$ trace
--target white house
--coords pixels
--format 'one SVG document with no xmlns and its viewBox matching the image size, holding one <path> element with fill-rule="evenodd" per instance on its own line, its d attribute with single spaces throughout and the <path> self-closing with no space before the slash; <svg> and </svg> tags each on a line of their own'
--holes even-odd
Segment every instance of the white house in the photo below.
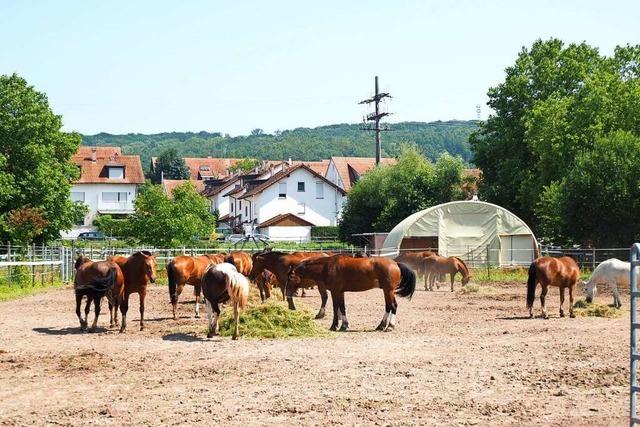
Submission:
<svg viewBox="0 0 640 427">
<path fill-rule="evenodd" d="M 330 158 L 325 175 L 327 179 L 349 192 L 354 184 L 368 171 L 376 167 L 375 158 L 355 157 L 337 157 L 335 156 Z M 381 158 L 381 165 L 392 165 L 398 162 L 393 158 Z"/>
<path fill-rule="evenodd" d="M 135 211 L 133 203 L 137 195 L 138 186 L 144 183 L 144 175 L 139 156 L 129 155 L 122 155 L 119 147 L 80 147 L 77 153 L 71 159 L 80 169 L 80 177 L 72 186 L 70 196 L 71 200 L 84 203 L 89 209 L 83 220 L 67 232 L 62 237 L 71 238 L 77 237 L 79 233 L 96 229 L 92 225 L 93 221 L 98 214 L 125 215 L 131 214 Z"/>
<path fill-rule="evenodd" d="M 235 190 L 229 195 L 234 201 L 234 213 L 237 223 L 255 225 L 260 233 L 268 236 L 273 240 L 310 241 L 310 226 L 336 226 L 346 192 L 304 163 L 288 167 L 266 179 L 258 179 L 248 182 L 241 191 Z"/>
</svg>

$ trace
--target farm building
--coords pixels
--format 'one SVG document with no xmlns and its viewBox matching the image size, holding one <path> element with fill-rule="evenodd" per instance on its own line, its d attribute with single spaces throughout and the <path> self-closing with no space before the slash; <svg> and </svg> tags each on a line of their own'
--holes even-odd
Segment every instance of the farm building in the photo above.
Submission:
<svg viewBox="0 0 640 427">
<path fill-rule="evenodd" d="M 414 213 L 399 223 L 387 236 L 382 247 L 381 254 L 387 256 L 397 255 L 402 250 L 434 248 L 442 256 L 458 256 L 474 264 L 485 264 L 488 260 L 490 264 L 499 266 L 520 265 L 528 265 L 537 255 L 537 243 L 531 229 L 516 215 L 497 205 L 479 201 L 458 201 L 439 205 Z"/>
</svg>

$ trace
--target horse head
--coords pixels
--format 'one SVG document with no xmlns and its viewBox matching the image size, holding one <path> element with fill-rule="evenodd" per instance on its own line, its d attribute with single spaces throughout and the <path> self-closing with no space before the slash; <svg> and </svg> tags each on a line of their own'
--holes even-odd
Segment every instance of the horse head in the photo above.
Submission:
<svg viewBox="0 0 640 427">
<path fill-rule="evenodd" d="M 589 281 L 581 281 L 581 284 L 584 292 L 586 296 L 585 299 L 587 303 L 591 303 L 596 296 L 597 294 L 597 288 L 596 284 Z"/>
<path fill-rule="evenodd" d="M 75 270 L 76 270 L 82 265 L 88 262 L 91 262 L 91 260 L 87 257 L 83 255 L 79 255 L 74 265 Z"/>
<path fill-rule="evenodd" d="M 157 276 L 157 261 L 155 256 L 151 252 L 144 250 L 146 251 L 140 251 L 133 254 L 131 256 L 132 259 L 139 259 L 143 266 L 144 273 L 147 278 L 151 283 L 155 283 Z"/>
</svg>

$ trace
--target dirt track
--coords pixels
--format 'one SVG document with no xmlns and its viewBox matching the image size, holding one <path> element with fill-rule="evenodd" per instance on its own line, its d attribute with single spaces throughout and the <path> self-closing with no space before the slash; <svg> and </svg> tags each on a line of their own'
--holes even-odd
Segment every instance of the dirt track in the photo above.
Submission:
<svg viewBox="0 0 640 427">
<path fill-rule="evenodd" d="M 146 331 L 138 331 L 137 297 L 133 299 L 128 334 L 104 330 L 95 334 L 79 333 L 71 289 L 57 290 L 0 305 L 0 424 L 109 425 L 167 425 L 228 423 L 250 425 L 273 424 L 357 424 L 400 425 L 413 424 L 506 425 L 623 425 L 627 423 L 628 313 L 620 319 L 580 318 L 557 318 L 558 290 L 552 289 L 548 298 L 549 320 L 524 318 L 524 284 L 513 284 L 488 295 L 417 291 L 413 301 L 399 300 L 398 329 L 388 333 L 372 331 L 384 313 L 381 291 L 347 295 L 347 307 L 353 331 L 319 339 L 256 340 L 204 339 L 205 319 L 192 319 L 192 304 L 181 304 L 182 320 L 171 321 L 166 287 L 153 287 L 148 298 Z M 320 300 L 313 290 L 303 302 L 317 309 Z M 109 324 L 105 301 L 100 326 Z M 599 301 L 609 303 L 609 293 L 602 293 Z M 328 327 L 330 318 L 321 322 Z"/>
</svg>

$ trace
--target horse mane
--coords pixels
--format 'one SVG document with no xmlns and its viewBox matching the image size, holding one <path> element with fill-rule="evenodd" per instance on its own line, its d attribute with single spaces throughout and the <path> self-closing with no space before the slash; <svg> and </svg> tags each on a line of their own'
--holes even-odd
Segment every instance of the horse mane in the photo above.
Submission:
<svg viewBox="0 0 640 427">
<path fill-rule="evenodd" d="M 250 284 L 249 279 L 237 271 L 236 267 L 234 265 L 227 263 L 223 263 L 213 266 L 214 270 L 221 272 L 227 277 L 227 292 L 232 300 L 238 303 L 239 307 L 242 309 L 247 305 Z"/>
<path fill-rule="evenodd" d="M 140 250 L 142 251 L 138 251 L 132 254 L 131 257 L 143 255 L 143 256 L 148 257 L 153 255 L 152 252 L 151 252 L 147 250 Z"/>
<path fill-rule="evenodd" d="M 466 264 L 460 257 L 454 256 L 451 258 L 457 259 L 463 266 L 466 271 L 467 274 L 469 274 L 469 270 Z"/>
</svg>

